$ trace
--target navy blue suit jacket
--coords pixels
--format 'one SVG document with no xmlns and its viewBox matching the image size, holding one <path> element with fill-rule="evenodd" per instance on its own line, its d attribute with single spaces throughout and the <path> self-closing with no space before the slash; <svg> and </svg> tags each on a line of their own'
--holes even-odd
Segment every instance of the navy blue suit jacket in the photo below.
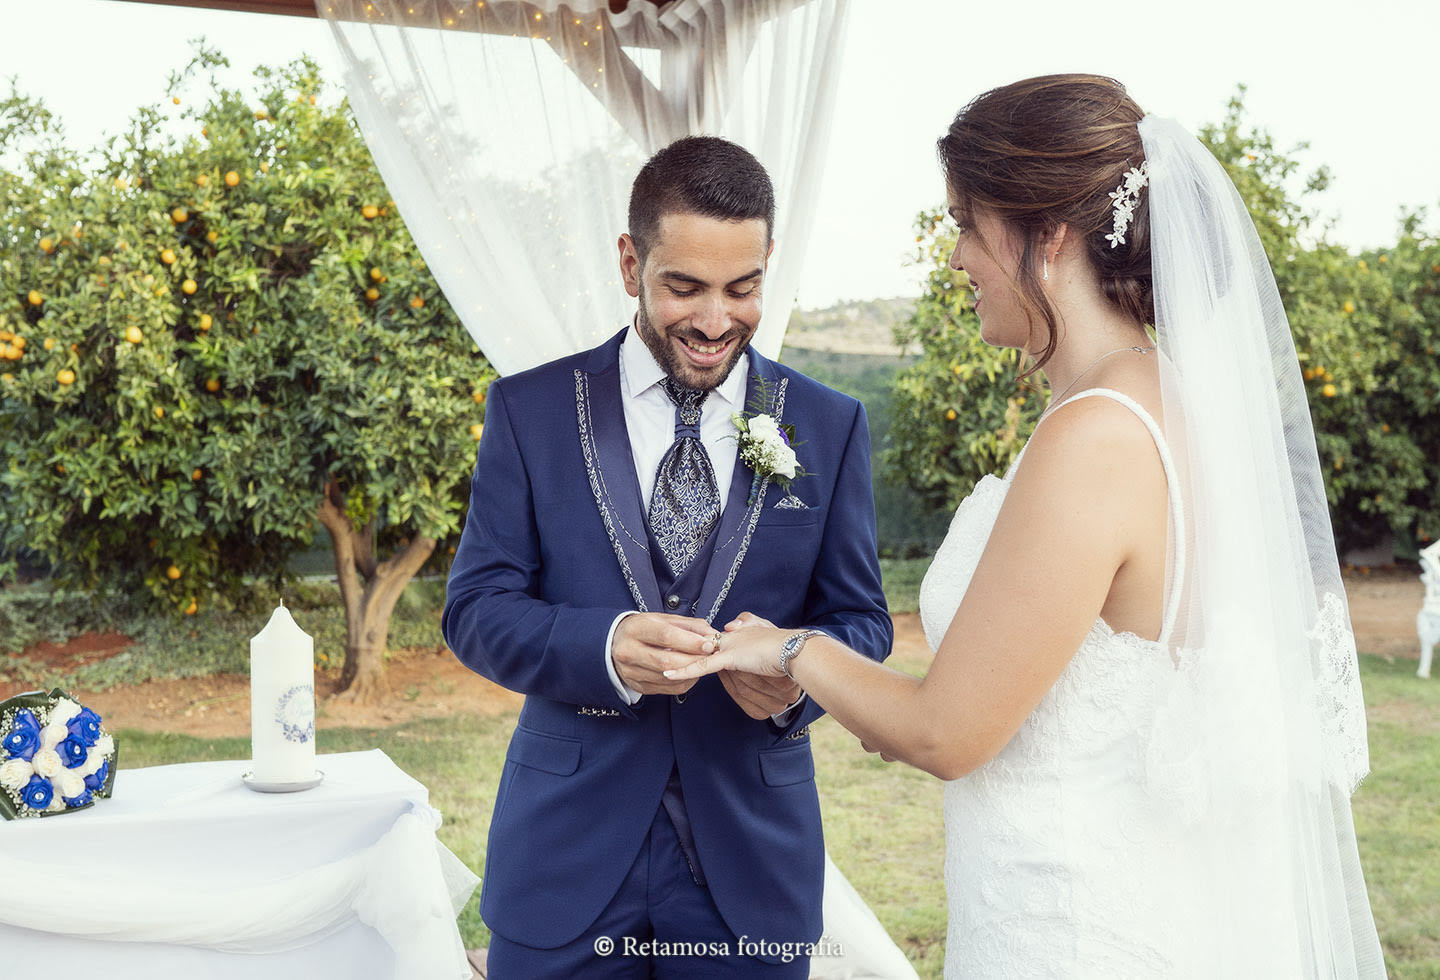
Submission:
<svg viewBox="0 0 1440 980">
<path fill-rule="evenodd" d="M 701 679 L 684 699 L 650 695 L 632 707 L 619 696 L 606 670 L 605 644 L 612 622 L 625 609 L 665 612 L 647 545 L 640 487 L 625 427 L 617 362 L 624 330 L 603 346 L 492 383 L 473 479 L 468 517 L 450 575 L 442 627 L 449 646 L 469 668 L 526 697 L 504 764 L 490 830 L 480 911 L 492 931 L 525 945 L 549 949 L 579 938 L 614 896 L 650 829 L 672 768 L 677 765 L 699 859 L 718 908 L 735 935 L 770 940 L 817 940 L 821 932 L 823 841 L 810 744 L 802 730 L 823 712 L 810 698 L 785 728 L 747 717 L 713 676 Z M 784 493 L 768 482 L 748 503 L 754 473 L 739 459 L 695 615 L 719 627 L 747 609 L 781 626 L 818 627 L 877 661 L 888 655 L 893 636 L 879 574 L 866 419 L 862 405 L 750 350 L 750 396 L 762 378 L 782 421 L 794 424 L 803 476 L 790 489 L 807 508 L 776 508 Z"/>
</svg>

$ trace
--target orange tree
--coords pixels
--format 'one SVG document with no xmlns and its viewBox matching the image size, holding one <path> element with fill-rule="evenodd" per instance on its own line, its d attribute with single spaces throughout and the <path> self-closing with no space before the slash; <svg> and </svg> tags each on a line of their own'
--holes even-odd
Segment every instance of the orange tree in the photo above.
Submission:
<svg viewBox="0 0 1440 980">
<path fill-rule="evenodd" d="M 329 531 L 348 623 L 342 686 L 353 699 L 372 700 L 383 691 L 383 656 L 391 611 L 406 583 L 459 528 L 490 370 L 429 276 L 344 106 L 318 105 L 322 87 L 313 62 L 257 71 L 259 99 L 214 87 L 213 69 L 225 60 L 202 48 L 187 70 L 171 78 L 171 101 L 139 110 L 127 131 L 87 157 L 72 152 L 44 107 L 14 92 L 0 107 L 0 339 L 0 557 L 0 575 L 14 571 L 18 553 L 37 555 L 63 584 L 131 592 L 182 615 L 209 601 L 240 602 L 249 576 L 283 580 L 286 559 L 313 541 L 316 521 Z M 188 84 L 208 69 L 213 96 L 193 108 L 181 100 Z"/>
<path fill-rule="evenodd" d="M 1277 149 L 1268 133 L 1245 125 L 1241 89 L 1220 124 L 1203 128 L 1199 135 L 1226 168 L 1247 203 L 1274 270 L 1301 360 L 1338 543 L 1342 549 L 1372 545 L 1393 529 L 1401 549 L 1430 540 L 1440 526 L 1440 394 L 1440 361 L 1433 355 L 1440 344 L 1440 246 L 1419 232 L 1419 218 L 1409 220 L 1395 248 L 1359 258 L 1321 236 L 1303 198 L 1324 189 L 1330 177 L 1324 169 L 1302 175 L 1295 155 Z M 946 265 L 955 237 L 938 209 L 917 218 L 917 261 L 930 272 L 913 318 L 896 332 L 900 342 L 920 347 L 920 358 L 894 379 L 895 414 L 885 455 L 888 478 L 911 486 L 931 508 L 953 509 L 983 474 L 1003 471 L 1031 432 L 1043 400 L 1016 383 L 1019 367 L 1014 353 L 996 351 L 982 342 L 967 279 Z"/>
</svg>

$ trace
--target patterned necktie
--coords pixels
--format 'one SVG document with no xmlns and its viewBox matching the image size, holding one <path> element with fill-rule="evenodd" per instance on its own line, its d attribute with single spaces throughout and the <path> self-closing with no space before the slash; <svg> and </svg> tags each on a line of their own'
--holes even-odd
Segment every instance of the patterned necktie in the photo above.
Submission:
<svg viewBox="0 0 1440 980">
<path fill-rule="evenodd" d="M 701 405 L 708 392 L 687 389 L 668 376 L 659 384 L 676 406 L 675 439 L 658 466 L 648 514 L 648 523 L 671 571 L 677 578 L 691 564 L 719 518 L 720 508 L 717 482 L 710 459 L 700 438 Z"/>
</svg>

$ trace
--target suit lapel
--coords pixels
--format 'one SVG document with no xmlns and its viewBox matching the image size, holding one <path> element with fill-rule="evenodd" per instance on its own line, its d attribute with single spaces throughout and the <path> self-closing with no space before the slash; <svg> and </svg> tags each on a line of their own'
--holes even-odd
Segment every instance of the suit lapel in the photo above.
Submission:
<svg viewBox="0 0 1440 980">
<path fill-rule="evenodd" d="M 639 611 L 659 611 L 664 609 L 648 549 L 641 495 L 624 416 L 619 375 L 619 351 L 625 332 L 593 352 L 584 370 L 575 370 L 578 431 L 590 487 L 618 561 Z"/>
<path fill-rule="evenodd" d="M 734 474 L 716 538 L 716 545 L 696 605 L 696 611 L 714 625 L 714 621 L 744 560 L 770 484 L 768 479 L 755 488 L 753 470 L 739 458 L 739 447 L 737 441 Z M 768 391 L 770 402 L 765 411 L 779 419 L 783 411 L 786 383 L 778 374 L 774 365 L 751 348 L 749 352 L 750 366 L 745 403 L 747 411 L 758 402 L 762 385 Z"/>
</svg>

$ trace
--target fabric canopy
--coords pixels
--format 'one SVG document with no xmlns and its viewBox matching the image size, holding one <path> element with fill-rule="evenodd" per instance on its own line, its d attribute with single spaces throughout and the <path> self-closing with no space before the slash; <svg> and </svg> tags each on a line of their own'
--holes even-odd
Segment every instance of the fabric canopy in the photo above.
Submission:
<svg viewBox="0 0 1440 980">
<path fill-rule="evenodd" d="M 330 25 L 346 68 L 345 84 L 354 113 L 387 187 L 438 284 L 488 359 L 505 375 L 599 343 L 628 321 L 634 308 L 619 278 L 617 240 L 625 224 L 630 184 L 645 158 L 680 136 L 697 132 L 723 136 L 751 149 L 772 174 L 777 194 L 776 246 L 767 278 L 766 312 L 753 342 L 768 357 L 778 354 L 799 281 L 829 132 L 849 0 L 676 0 L 662 6 L 634 3 L 615 15 L 604 1 L 317 0 L 317 11 Z"/>
</svg>

